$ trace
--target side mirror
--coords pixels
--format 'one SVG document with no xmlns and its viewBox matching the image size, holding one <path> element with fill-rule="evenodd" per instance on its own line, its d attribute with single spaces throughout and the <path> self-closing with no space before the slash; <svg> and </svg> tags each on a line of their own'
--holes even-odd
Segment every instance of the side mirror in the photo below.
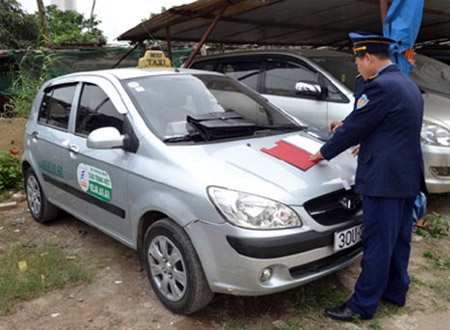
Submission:
<svg viewBox="0 0 450 330">
<path fill-rule="evenodd" d="M 302 81 L 295 83 L 295 90 L 297 94 L 307 96 L 319 98 L 321 98 L 324 92 L 323 88 L 319 84 L 312 82 L 306 82 L 308 81 L 300 82 Z"/>
<path fill-rule="evenodd" d="M 114 127 L 104 127 L 93 130 L 88 136 L 87 141 L 87 147 L 94 149 L 103 149 L 120 148 L 124 146 L 125 135 L 121 135 L 119 131 Z"/>
</svg>

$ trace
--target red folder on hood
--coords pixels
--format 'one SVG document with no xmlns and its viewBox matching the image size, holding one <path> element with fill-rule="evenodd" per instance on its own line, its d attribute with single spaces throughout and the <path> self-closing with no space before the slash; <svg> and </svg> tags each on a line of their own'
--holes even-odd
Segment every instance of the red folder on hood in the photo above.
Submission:
<svg viewBox="0 0 450 330">
<path fill-rule="evenodd" d="M 308 152 L 287 142 L 281 140 L 276 142 L 276 146 L 269 149 L 263 148 L 260 150 L 262 151 L 284 161 L 305 171 L 319 162 L 310 161 L 311 153 Z"/>
</svg>

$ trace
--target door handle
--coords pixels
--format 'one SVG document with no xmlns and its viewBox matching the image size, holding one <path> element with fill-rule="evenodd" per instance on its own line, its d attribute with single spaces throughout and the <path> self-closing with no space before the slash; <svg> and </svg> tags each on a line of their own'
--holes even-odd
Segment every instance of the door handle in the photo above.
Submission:
<svg viewBox="0 0 450 330">
<path fill-rule="evenodd" d="M 79 146 L 75 144 L 70 144 L 69 147 L 69 151 L 74 153 L 78 154 L 80 150 Z"/>
<path fill-rule="evenodd" d="M 34 139 L 39 139 L 39 133 L 37 131 L 34 131 L 31 133 L 31 137 Z"/>
</svg>

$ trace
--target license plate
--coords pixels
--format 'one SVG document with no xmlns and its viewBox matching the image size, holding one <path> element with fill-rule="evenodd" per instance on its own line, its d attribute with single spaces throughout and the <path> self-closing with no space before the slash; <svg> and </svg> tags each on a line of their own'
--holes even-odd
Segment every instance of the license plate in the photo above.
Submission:
<svg viewBox="0 0 450 330">
<path fill-rule="evenodd" d="M 361 241 L 362 231 L 362 224 L 344 230 L 339 232 L 335 232 L 334 235 L 334 251 L 339 251 L 350 247 L 355 245 L 356 244 Z"/>
</svg>

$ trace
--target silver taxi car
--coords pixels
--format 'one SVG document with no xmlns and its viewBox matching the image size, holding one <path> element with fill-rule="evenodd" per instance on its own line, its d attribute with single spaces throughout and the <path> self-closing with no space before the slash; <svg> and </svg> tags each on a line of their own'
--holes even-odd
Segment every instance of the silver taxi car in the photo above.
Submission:
<svg viewBox="0 0 450 330">
<path fill-rule="evenodd" d="M 304 49 L 298 50 L 269 49 L 256 51 L 240 51 L 195 58 L 190 68 L 218 71 L 232 76 L 259 92 L 272 102 L 306 124 L 316 128 L 326 139 L 328 123 L 335 120 L 341 120 L 352 111 L 354 101 L 353 90 L 357 73 L 352 54 L 325 49 Z M 422 91 L 424 102 L 424 118 L 421 137 L 425 168 L 425 179 L 429 193 L 450 193 L 450 66 L 423 55 L 416 55 L 416 65 L 410 76 Z"/>
<path fill-rule="evenodd" d="M 348 151 L 329 162 L 311 163 L 308 156 L 322 145 L 298 121 L 273 105 L 245 85 L 219 73 L 196 70 L 129 68 L 71 74 L 52 79 L 43 85 L 35 98 L 25 132 L 25 149 L 22 161 L 28 205 L 33 218 L 41 223 L 57 219 L 58 210 L 63 210 L 137 251 L 156 295 L 169 310 L 181 314 L 190 314 L 206 306 L 216 293 L 243 295 L 263 295 L 289 289 L 321 277 L 349 265 L 361 255 L 361 199 L 353 190 L 356 162 Z"/>
</svg>

